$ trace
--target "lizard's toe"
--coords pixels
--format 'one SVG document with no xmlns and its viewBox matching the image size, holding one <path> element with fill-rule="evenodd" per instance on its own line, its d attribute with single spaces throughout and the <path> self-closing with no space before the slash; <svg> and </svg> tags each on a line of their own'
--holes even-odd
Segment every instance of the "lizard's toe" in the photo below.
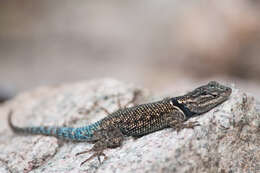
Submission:
<svg viewBox="0 0 260 173">
<path fill-rule="evenodd" d="M 88 161 L 94 158 L 95 157 L 97 157 L 99 161 L 100 165 L 101 163 L 100 155 L 101 156 L 105 157 L 104 158 L 104 160 L 103 161 L 107 159 L 107 156 L 102 152 L 104 151 L 98 151 L 93 154 L 88 158 L 82 162 L 81 162 L 80 166 L 81 166 L 87 162 Z M 83 152 L 79 153 L 82 154 L 83 154 Z M 85 151 L 84 153 L 86 153 Z"/>
</svg>

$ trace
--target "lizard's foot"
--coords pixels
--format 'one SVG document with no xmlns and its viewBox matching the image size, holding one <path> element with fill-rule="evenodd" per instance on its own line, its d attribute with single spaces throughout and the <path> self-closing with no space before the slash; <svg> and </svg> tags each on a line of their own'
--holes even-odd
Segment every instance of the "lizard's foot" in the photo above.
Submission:
<svg viewBox="0 0 260 173">
<path fill-rule="evenodd" d="M 94 158 L 95 157 L 97 157 L 99 161 L 100 164 L 101 162 L 100 156 L 103 156 L 104 158 L 104 160 L 103 161 L 107 159 L 107 157 L 103 152 L 103 150 L 97 151 L 95 151 L 95 147 L 92 148 L 92 149 L 77 153 L 76 152 L 76 156 L 83 154 L 88 153 L 92 151 L 94 151 L 94 154 L 93 154 L 87 159 L 82 162 L 81 162 L 80 166 L 81 166 L 88 161 Z"/>
<path fill-rule="evenodd" d="M 141 93 L 141 90 L 136 89 L 133 94 L 133 96 L 131 100 L 127 103 L 124 105 L 124 108 L 130 107 L 128 106 L 132 104 L 135 106 L 136 104 L 137 99 L 138 101 L 138 97 Z"/>
<path fill-rule="evenodd" d="M 187 124 L 185 124 L 184 128 L 189 128 L 194 129 L 194 127 L 199 126 L 200 126 L 199 122 L 197 121 L 193 121 L 195 122 L 190 122 Z"/>
<path fill-rule="evenodd" d="M 95 152 L 90 157 L 81 163 L 81 165 L 94 158 L 94 157 L 98 157 L 99 162 L 101 163 L 100 156 L 104 156 L 104 160 L 103 161 L 107 159 L 107 157 L 103 152 L 105 149 L 110 148 L 115 148 L 120 146 L 123 140 L 123 135 L 120 130 L 119 128 L 113 127 L 108 127 L 110 128 L 101 129 L 94 132 L 93 137 L 97 141 L 91 149 L 89 150 L 77 153 L 76 156 L 90 152 Z"/>
<path fill-rule="evenodd" d="M 195 127 L 201 125 L 198 122 L 198 121 L 191 122 L 185 123 L 185 117 L 184 113 L 180 112 L 175 112 L 175 114 L 166 114 L 165 117 L 167 123 L 169 127 L 170 127 L 174 129 L 178 132 L 185 128 L 189 128 L 193 129 Z"/>
<path fill-rule="evenodd" d="M 176 129 L 177 132 L 181 131 L 182 129 L 187 128 L 194 129 L 194 127 L 199 126 L 201 125 L 197 122 L 199 121 L 193 121 L 195 122 L 190 122 L 186 124 L 185 123 L 173 124 L 171 127 L 175 129 Z"/>
<path fill-rule="evenodd" d="M 95 101 L 92 106 L 88 109 L 81 107 L 83 108 L 79 108 L 78 113 L 81 114 L 87 115 L 88 114 L 93 110 L 97 108 L 95 107 L 99 107 L 100 109 L 100 110 L 104 111 L 107 115 L 111 114 L 107 109 L 99 105 L 97 101 Z"/>
<path fill-rule="evenodd" d="M 133 92 L 133 96 L 132 99 L 128 101 L 125 105 L 121 106 L 123 105 L 121 103 L 118 95 L 117 100 L 117 104 L 119 109 L 124 109 L 128 107 L 130 106 L 128 105 L 132 105 L 131 104 L 135 106 L 137 104 L 135 102 L 137 101 L 139 94 L 140 96 L 141 91 L 137 89 Z"/>
</svg>

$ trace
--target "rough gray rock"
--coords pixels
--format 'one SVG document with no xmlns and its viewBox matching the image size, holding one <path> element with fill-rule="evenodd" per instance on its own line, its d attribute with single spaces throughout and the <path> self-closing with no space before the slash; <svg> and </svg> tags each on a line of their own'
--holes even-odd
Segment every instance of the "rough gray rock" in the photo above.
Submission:
<svg viewBox="0 0 260 173">
<path fill-rule="evenodd" d="M 0 172 L 95 172 L 224 172 L 255 172 L 260 171 L 260 115 L 257 111 L 256 106 L 256 102 L 253 97 L 233 87 L 233 93 L 228 101 L 207 113 L 201 116 L 193 118 L 188 121 L 193 121 L 197 120 L 202 125 L 193 129 L 184 129 L 178 133 L 170 129 L 163 130 L 150 134 L 138 139 L 128 137 L 120 148 L 106 150 L 107 160 L 100 165 L 97 159 L 93 159 L 80 167 L 80 163 L 90 155 L 88 154 L 76 157 L 75 153 L 91 148 L 93 144 L 83 143 L 62 142 L 53 137 L 39 136 L 20 136 L 13 134 L 7 125 L 6 119 L 7 113 L 12 108 L 14 112 L 13 119 L 14 124 L 21 126 L 30 125 L 55 125 L 80 126 L 89 124 L 107 115 L 98 106 L 90 109 L 96 101 L 111 112 L 117 109 L 117 98 L 121 100 L 122 105 L 132 98 L 134 91 L 140 90 L 140 100 L 149 97 L 149 92 L 131 85 L 123 83 L 110 79 L 105 79 L 68 85 L 52 87 L 43 87 L 20 95 L 0 107 L 1 118 L 0 125 Z M 87 114 L 80 114 L 81 109 L 89 110 Z"/>
</svg>

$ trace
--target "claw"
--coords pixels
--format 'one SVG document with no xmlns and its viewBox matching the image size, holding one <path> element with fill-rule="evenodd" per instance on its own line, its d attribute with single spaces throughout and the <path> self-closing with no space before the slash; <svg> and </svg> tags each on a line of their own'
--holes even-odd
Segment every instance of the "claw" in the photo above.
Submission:
<svg viewBox="0 0 260 173">
<path fill-rule="evenodd" d="M 182 129 L 186 128 L 189 128 L 194 129 L 194 127 L 199 126 L 201 125 L 197 122 L 199 121 L 193 121 L 195 122 L 190 122 L 187 124 L 172 124 L 171 127 L 175 129 L 177 132 L 178 134 Z"/>
<path fill-rule="evenodd" d="M 92 149 L 84 151 L 74 154 L 76 155 L 74 156 L 76 156 L 87 153 L 92 151 Z"/>
<path fill-rule="evenodd" d="M 80 166 L 81 166 L 85 163 L 93 158 L 98 154 L 95 153 L 87 159 L 82 162 L 81 162 Z"/>
<path fill-rule="evenodd" d="M 194 129 L 194 127 L 199 126 L 200 126 L 199 122 L 197 121 L 193 121 L 195 122 L 189 122 L 186 127 L 186 128 L 190 128 Z"/>
<path fill-rule="evenodd" d="M 81 162 L 80 166 L 81 166 L 88 161 L 94 158 L 95 157 L 97 157 L 99 161 L 100 165 L 101 163 L 100 155 L 101 156 L 105 157 L 104 158 L 104 159 L 103 161 L 107 159 L 107 157 L 103 152 L 103 150 L 97 151 L 96 152 L 95 148 L 92 148 L 92 149 L 80 152 L 75 154 L 75 156 L 76 156 L 87 153 L 94 151 L 94 154 L 93 154 L 88 158 L 82 162 Z"/>
<path fill-rule="evenodd" d="M 103 153 L 99 153 L 97 157 L 98 157 L 99 163 L 101 164 L 100 156 L 103 156 L 104 158 L 103 162 L 104 161 L 107 159 L 107 156 L 102 152 Z"/>
<path fill-rule="evenodd" d="M 81 162 L 80 166 L 81 166 L 87 162 L 88 161 L 92 159 L 97 156 L 100 164 L 101 164 L 101 161 L 100 156 L 104 156 L 104 160 L 108 159 L 107 158 L 107 157 L 103 152 L 103 151 L 99 152 L 96 152 L 88 158 L 82 162 Z M 87 152 L 88 152 L 90 151 L 85 151 L 83 152 L 78 153 L 75 155 L 83 154 Z"/>
</svg>

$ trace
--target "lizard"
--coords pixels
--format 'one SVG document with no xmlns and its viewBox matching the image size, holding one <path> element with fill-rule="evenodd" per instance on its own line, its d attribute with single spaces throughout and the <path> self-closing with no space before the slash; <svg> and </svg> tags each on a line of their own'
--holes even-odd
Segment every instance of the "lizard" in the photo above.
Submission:
<svg viewBox="0 0 260 173">
<path fill-rule="evenodd" d="M 115 148 L 121 146 L 125 136 L 131 136 L 135 138 L 141 137 L 150 133 L 167 128 L 172 128 L 178 131 L 185 128 L 193 128 L 200 125 L 197 121 L 186 123 L 187 120 L 193 117 L 198 116 L 214 108 L 228 99 L 232 92 L 232 88 L 222 85 L 215 81 L 211 81 L 204 85 L 203 85 L 184 95 L 176 97 L 169 97 L 162 100 L 150 103 L 142 104 L 131 107 L 119 109 L 100 120 L 90 125 L 76 128 L 68 127 L 42 126 L 24 127 L 15 126 L 11 120 L 12 111 L 9 112 L 8 123 L 13 132 L 21 134 L 31 134 L 53 136 L 62 139 L 81 142 L 82 141 L 94 143 L 93 147 L 89 150 L 77 153 L 76 155 L 85 154 L 83 153 L 94 152 L 91 156 L 82 162 L 81 165 L 97 156 L 97 158 L 101 164 L 100 157 L 103 156 L 105 161 L 108 157 L 104 154 L 104 150 L 110 148 Z"/>
</svg>

